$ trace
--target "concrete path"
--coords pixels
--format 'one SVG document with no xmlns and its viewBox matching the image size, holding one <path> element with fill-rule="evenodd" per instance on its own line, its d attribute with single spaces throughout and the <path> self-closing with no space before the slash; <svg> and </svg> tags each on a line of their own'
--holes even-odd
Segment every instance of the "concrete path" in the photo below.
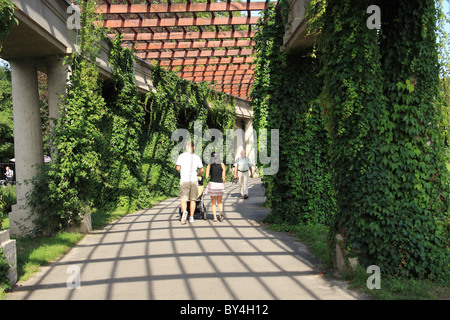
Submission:
<svg viewBox="0 0 450 320">
<path fill-rule="evenodd" d="M 212 223 L 209 196 L 205 197 L 209 215 L 208 220 L 197 220 L 192 224 L 181 225 L 178 219 L 179 198 L 172 198 L 162 202 L 150 209 L 130 214 L 87 236 L 67 254 L 55 262 L 44 268 L 31 279 L 21 283 L 7 296 L 7 300 L 40 299 L 66 300 L 71 299 L 107 299 L 212 300 L 335 299 L 363 299 L 363 296 L 354 291 L 347 290 L 345 282 L 328 279 L 322 276 L 318 260 L 311 255 L 305 246 L 287 234 L 270 231 L 258 223 L 270 212 L 259 205 L 265 201 L 260 179 L 250 179 L 249 199 L 241 200 L 237 185 L 227 184 L 224 200 L 226 219 L 223 223 Z M 78 279 L 80 288 L 72 290 Z M 77 270 L 81 271 L 77 279 Z"/>
</svg>

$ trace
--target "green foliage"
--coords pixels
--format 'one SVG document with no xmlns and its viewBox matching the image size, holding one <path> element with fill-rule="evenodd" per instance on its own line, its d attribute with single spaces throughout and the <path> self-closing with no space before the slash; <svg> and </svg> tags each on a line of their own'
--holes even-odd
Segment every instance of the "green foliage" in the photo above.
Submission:
<svg viewBox="0 0 450 320">
<path fill-rule="evenodd" d="M 9 71 L 6 66 L 0 66 L 0 162 L 9 162 L 9 158 L 10 159 L 14 157 L 14 136 L 12 100 L 11 75 Z"/>
<path fill-rule="evenodd" d="M 4 253 L 2 248 L 0 248 L 0 295 L 5 291 L 10 288 L 9 275 L 10 266 L 6 260 L 6 257 Z"/>
<path fill-rule="evenodd" d="M 79 223 L 87 210 L 92 205 L 97 191 L 102 184 L 104 177 L 101 168 L 101 152 L 104 142 L 103 135 L 99 128 L 105 111 L 105 102 L 102 96 L 101 86 L 98 81 L 99 71 L 95 60 L 101 49 L 102 30 L 95 27 L 92 22 L 96 20 L 96 1 L 81 1 L 82 14 L 81 18 L 82 24 L 79 37 L 80 50 L 67 59 L 71 72 L 67 90 L 67 95 L 64 99 L 60 118 L 56 121 L 52 137 L 54 144 L 54 160 L 48 165 L 40 169 L 40 173 L 34 179 L 35 188 L 29 199 L 30 206 L 38 212 L 46 212 L 39 215 L 38 224 L 40 229 L 50 232 L 60 231 L 69 225 Z"/>
<path fill-rule="evenodd" d="M 157 90 L 149 92 L 143 105 L 135 83 L 135 56 L 133 51 L 122 47 L 120 35 L 113 44 L 110 53 L 110 65 L 113 72 L 112 80 L 101 84 L 99 80 L 99 69 L 95 62 L 101 48 L 102 30 L 94 26 L 93 22 L 97 19 L 95 1 L 82 2 L 82 26 L 79 37 L 80 51 L 67 60 L 72 72 L 60 117 L 56 122 L 52 138 L 55 154 L 53 162 L 39 169 L 40 173 L 34 178 L 34 189 L 28 200 L 30 205 L 37 214 L 38 233 L 42 232 L 55 233 L 80 222 L 87 211 L 112 210 L 121 207 L 131 211 L 151 206 L 153 198 L 161 194 L 174 195 L 178 187 L 178 174 L 169 156 L 175 143 L 171 140 L 172 131 L 178 128 L 192 128 L 194 119 L 229 128 L 234 118 L 234 100 L 223 94 L 215 93 L 205 84 L 194 84 L 178 78 L 174 72 L 167 72 L 155 65 L 153 72 L 153 82 Z"/>
<path fill-rule="evenodd" d="M 15 204 L 16 202 L 16 186 L 14 185 L 8 185 L 5 187 L 0 188 L 0 197 L 2 197 L 3 205 L 3 211 L 5 214 L 11 211 L 11 206 Z"/>
<path fill-rule="evenodd" d="M 398 230 L 389 244 L 395 248 L 397 258 L 402 257 L 396 273 L 416 276 L 420 278 L 445 276 L 449 271 L 449 188 L 443 134 L 442 101 L 440 93 L 439 67 L 436 34 L 436 7 L 434 1 L 416 0 L 392 7 L 392 3 L 385 1 L 381 4 L 387 8 L 389 13 L 387 17 L 391 23 L 383 28 L 381 46 L 385 80 L 384 93 L 389 102 L 388 106 L 389 116 L 382 124 L 385 128 L 384 135 L 385 150 L 381 160 L 387 167 L 386 171 L 390 173 L 388 180 L 392 202 L 392 211 L 396 213 L 395 220 Z"/>
<path fill-rule="evenodd" d="M 9 277 L 9 273 L 10 267 L 7 261 L 6 262 L 6 257 L 4 253 L 2 248 L 0 248 L 0 296 L 1 296 L 3 292 L 10 288 Z M 2 227 L 3 223 L 3 219 L 4 215 L 7 211 L 6 212 L 7 204 L 3 198 L 3 196 L 0 192 L 0 231 L 4 229 Z"/>
<path fill-rule="evenodd" d="M 321 96 L 321 100 L 325 108 L 326 124 L 331 140 L 330 155 L 335 175 L 334 180 L 338 210 L 333 221 L 330 236 L 331 244 L 336 233 L 342 233 L 355 249 L 362 250 L 364 255 L 368 254 L 365 250 L 378 252 L 377 247 L 386 238 L 377 221 L 385 208 L 386 199 L 381 192 L 380 182 L 385 174 L 376 157 L 380 147 L 379 134 L 376 124 L 380 122 L 379 117 L 384 114 L 385 104 L 383 100 L 380 55 L 377 32 L 366 27 L 367 16 L 364 10 L 369 6 L 368 1 L 349 1 L 344 4 L 337 1 L 328 1 L 324 16 L 322 34 L 318 51 L 322 64 L 321 75 L 325 81 Z"/>
<path fill-rule="evenodd" d="M 0 158 L 10 155 L 11 147 L 12 116 L 11 112 L 11 108 L 8 108 L 9 101 L 7 96 L 11 94 L 7 79 L 8 74 L 2 67 L 0 79 L 0 132 L 1 142 Z M 8 0 L 0 0 L 0 52 L 2 48 L 1 40 L 8 35 L 11 26 L 17 25 L 18 21 L 14 17 L 14 4 Z M 9 280 L 8 276 L 9 272 L 9 267 L 2 249 L 0 247 L 0 296 L 4 290 L 9 289 Z M 3 200 L 2 194 L 0 196 L 0 230 L 2 229 L 3 215 L 7 209 L 7 205 Z"/>
<path fill-rule="evenodd" d="M 6 209 L 5 211 L 6 204 L 3 199 L 3 196 L 4 195 L 0 194 L 0 231 L 3 230 L 3 224 L 4 216 Z"/>
<path fill-rule="evenodd" d="M 175 72 L 166 70 L 154 64 L 152 75 L 153 83 L 156 89 L 147 93 L 145 105 L 147 112 L 146 116 L 148 128 L 146 135 L 150 141 L 145 148 L 143 159 L 143 169 L 146 182 L 152 192 L 169 194 L 178 190 L 179 173 L 175 170 L 175 166 L 170 157 L 173 147 L 179 143 L 171 140 L 172 132 L 177 129 L 186 129 L 193 135 L 195 121 L 202 121 L 202 127 L 203 133 L 209 128 L 219 129 L 225 134 L 225 129 L 233 129 L 235 119 L 235 100 L 231 96 L 211 90 L 206 83 L 193 83 L 178 77 Z"/>
<path fill-rule="evenodd" d="M 343 234 L 345 240 L 344 247 L 349 255 L 356 256 L 363 267 L 376 263 L 386 275 L 425 278 L 446 278 L 449 268 L 449 248 L 448 177 L 444 141 L 445 130 L 440 91 L 444 82 L 440 82 L 436 30 L 437 9 L 433 0 L 419 0 L 406 2 L 314 0 L 307 6 L 307 16 L 312 32 L 319 33 L 313 52 L 280 52 L 285 22 L 281 21 L 287 3 L 281 0 L 278 13 L 272 9 L 265 12 L 258 27 L 257 46 L 257 64 L 254 89 L 252 94 L 255 114 L 255 128 L 280 128 L 280 170 L 276 176 L 263 177 L 267 197 L 272 209 L 271 221 L 278 223 L 322 223 L 330 227 L 329 244 L 333 249 L 335 233 Z M 367 29 L 367 8 L 374 4 L 383 8 L 382 31 Z"/>
<path fill-rule="evenodd" d="M 13 146 L 13 129 L 12 106 L 11 78 L 9 70 L 4 66 L 0 66 L 0 161 L 5 161 L 12 157 L 14 153 Z M 14 16 L 14 4 L 9 0 L 0 0 L 0 52 L 2 48 L 2 39 L 8 35 L 9 31 L 12 26 L 18 25 L 18 21 Z"/>
<path fill-rule="evenodd" d="M 6 36 L 8 35 L 9 31 L 12 26 L 18 25 L 18 21 L 14 16 L 14 4 L 9 0 L 0 0 L 0 40 Z M 1 50 L 1 42 L 0 44 L 0 52 Z"/>
<path fill-rule="evenodd" d="M 103 173 L 107 175 L 103 181 L 107 181 L 102 192 L 102 196 L 97 198 L 96 208 L 102 203 L 114 203 L 121 197 L 128 200 L 137 198 L 137 187 L 141 178 L 141 150 L 140 139 L 143 131 L 144 115 L 143 105 L 140 99 L 134 79 L 135 57 L 134 52 L 126 48 L 121 48 L 121 36 L 117 36 L 110 53 L 110 62 L 113 72 L 112 84 L 104 86 L 103 90 L 106 101 L 105 112 L 100 125 L 105 141 L 101 156 L 100 163 Z"/>
<path fill-rule="evenodd" d="M 448 192 L 442 133 L 442 112 L 439 91 L 439 72 L 435 36 L 436 22 L 434 1 L 384 2 L 378 3 L 384 10 L 381 35 L 375 30 L 370 30 L 364 25 L 367 18 L 365 10 L 374 1 L 327 1 L 318 53 L 321 57 L 324 86 L 321 98 L 326 107 L 327 123 L 332 142 L 331 153 L 335 174 L 338 209 L 329 238 L 338 232 L 344 235 L 347 249 L 359 257 L 359 262 L 364 266 L 376 263 L 385 274 L 420 277 L 443 277 L 448 269 Z"/>
<path fill-rule="evenodd" d="M 323 122 L 321 106 L 317 100 L 322 84 L 317 76 L 318 66 L 316 59 L 312 58 L 308 52 L 280 52 L 284 33 L 284 25 L 281 12 L 268 8 L 260 21 L 256 38 L 257 64 L 255 71 L 255 81 L 252 93 L 255 129 L 280 129 L 280 139 L 279 170 L 276 175 L 263 177 L 267 198 L 271 205 L 273 218 L 294 224 L 301 223 L 311 224 L 328 223 L 335 210 L 334 190 L 331 183 L 332 177 L 326 152 L 330 143 Z"/>
</svg>

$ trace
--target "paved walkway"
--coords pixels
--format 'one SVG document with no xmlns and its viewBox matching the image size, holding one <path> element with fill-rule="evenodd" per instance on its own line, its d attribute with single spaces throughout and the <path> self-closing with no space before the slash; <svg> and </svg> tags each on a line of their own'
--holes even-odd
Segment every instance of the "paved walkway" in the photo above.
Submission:
<svg viewBox="0 0 450 320">
<path fill-rule="evenodd" d="M 87 236 L 68 253 L 57 261 L 44 268 L 30 280 L 19 283 L 13 292 L 7 295 L 7 299 L 52 299 L 56 300 L 77 299 L 124 299 L 219 300 L 326 299 L 358 299 L 365 298 L 354 291 L 347 290 L 345 282 L 331 280 L 320 275 L 317 259 L 310 254 L 304 245 L 287 234 L 270 231 L 258 223 L 270 212 L 259 205 L 265 201 L 260 179 L 250 179 L 249 199 L 241 200 L 237 185 L 227 184 L 224 197 L 226 220 L 222 223 L 209 220 L 196 220 L 194 224 L 181 225 L 178 219 L 179 199 L 172 198 L 162 202 L 150 209 L 130 214 Z M 74 279 L 76 269 L 80 270 L 80 289 L 68 289 L 67 280 Z M 206 204 L 210 214 L 210 201 L 206 195 Z"/>
</svg>

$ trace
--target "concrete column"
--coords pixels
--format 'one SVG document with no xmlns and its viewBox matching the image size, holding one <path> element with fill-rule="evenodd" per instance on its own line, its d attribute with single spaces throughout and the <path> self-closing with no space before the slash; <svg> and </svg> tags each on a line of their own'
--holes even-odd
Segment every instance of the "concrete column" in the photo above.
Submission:
<svg viewBox="0 0 450 320">
<path fill-rule="evenodd" d="M 47 68 L 48 90 L 48 102 L 50 126 L 52 132 L 54 127 L 53 119 L 59 119 L 60 115 L 61 105 L 66 94 L 67 82 L 68 76 L 69 74 L 67 66 L 63 66 L 63 58 L 57 56 L 53 56 L 47 59 Z M 51 158 L 54 159 L 54 150 L 51 146 Z M 51 143 L 52 146 L 52 140 Z"/>
<path fill-rule="evenodd" d="M 240 156 L 241 149 L 245 149 L 245 134 L 243 122 L 244 120 L 241 118 L 237 118 L 235 123 L 234 132 L 234 150 L 233 161 L 237 159 L 236 158 Z"/>
<path fill-rule="evenodd" d="M 12 211 L 9 215 L 10 221 L 10 231 L 12 236 L 24 236 L 31 231 L 33 227 L 33 223 L 30 218 L 31 214 L 29 209 L 26 205 L 26 195 L 31 189 L 31 184 L 25 184 L 25 181 L 30 180 L 34 177 L 37 171 L 36 165 L 44 163 L 43 145 L 41 123 L 37 76 L 37 61 L 29 58 L 15 59 L 10 61 L 12 72 L 12 85 L 14 132 L 15 156 L 16 162 L 17 200 L 17 204 L 12 206 Z"/>
<path fill-rule="evenodd" d="M 66 95 L 67 81 L 69 72 L 68 71 L 68 66 L 63 64 L 63 58 L 56 56 L 51 58 L 47 59 L 47 64 L 48 92 L 48 96 L 49 118 L 59 119 L 60 115 L 60 106 L 62 102 L 62 98 L 61 97 Z"/>
<path fill-rule="evenodd" d="M 253 119 L 246 119 L 245 122 L 245 148 L 247 156 L 250 159 L 253 164 L 256 164 L 256 158 L 257 152 L 256 154 L 257 147 L 256 142 L 257 144 L 257 139 L 255 130 L 253 128 Z"/>
</svg>

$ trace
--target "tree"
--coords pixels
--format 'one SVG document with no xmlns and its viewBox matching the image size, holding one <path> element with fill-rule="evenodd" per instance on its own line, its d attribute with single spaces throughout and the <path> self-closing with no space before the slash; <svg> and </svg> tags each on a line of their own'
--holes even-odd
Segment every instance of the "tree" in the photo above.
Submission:
<svg viewBox="0 0 450 320">
<path fill-rule="evenodd" d="M 10 159 L 14 157 L 14 146 L 13 115 L 12 100 L 11 77 L 11 73 L 7 66 L 3 65 L 0 65 L 0 162 L 9 162 L 9 158 Z"/>
</svg>

